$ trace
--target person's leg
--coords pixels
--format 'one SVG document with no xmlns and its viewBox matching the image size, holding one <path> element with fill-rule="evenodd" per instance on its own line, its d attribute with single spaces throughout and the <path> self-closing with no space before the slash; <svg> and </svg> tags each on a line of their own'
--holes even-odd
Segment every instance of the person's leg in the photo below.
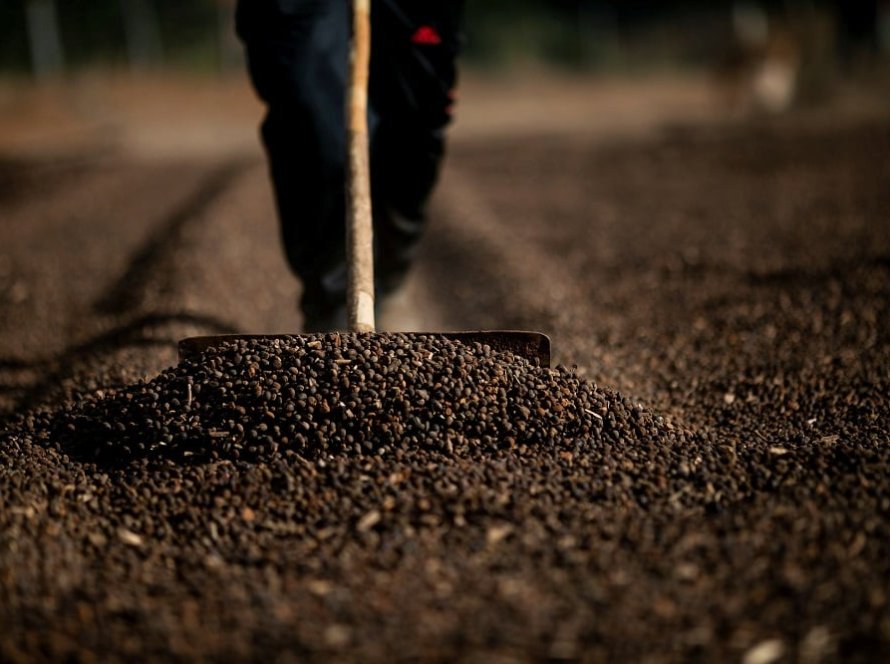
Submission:
<svg viewBox="0 0 890 664">
<path fill-rule="evenodd" d="M 370 100 L 373 118 L 371 152 L 372 193 L 374 208 L 377 283 L 379 295 L 385 295 L 398 287 L 404 278 L 425 225 L 427 203 L 437 179 L 444 150 L 444 133 L 451 118 L 463 3 L 459 0 L 377 0 L 373 3 L 372 50 Z"/>
<path fill-rule="evenodd" d="M 310 320 L 330 318 L 332 313 L 343 309 L 345 301 L 344 225 L 345 211 L 345 143 L 344 110 L 350 24 L 347 0 L 240 0 L 237 15 L 238 32 L 245 44 L 250 74 L 256 90 L 269 108 L 261 129 L 274 185 L 284 247 L 290 266 L 304 284 L 302 307 L 310 327 L 315 327 Z"/>
</svg>

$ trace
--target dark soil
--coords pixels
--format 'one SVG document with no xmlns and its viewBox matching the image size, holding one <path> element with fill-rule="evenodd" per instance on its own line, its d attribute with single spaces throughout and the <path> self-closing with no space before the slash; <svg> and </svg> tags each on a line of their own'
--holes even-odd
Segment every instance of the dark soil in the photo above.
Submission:
<svg viewBox="0 0 890 664">
<path fill-rule="evenodd" d="M 176 365 L 175 341 L 194 333 L 297 330 L 295 289 L 280 258 L 263 163 L 142 163 L 107 156 L 56 169 L 0 203 L 0 556 L 0 660 L 188 659 L 290 661 L 616 661 L 878 661 L 890 657 L 890 299 L 890 122 L 792 117 L 750 126 L 677 131 L 658 139 L 607 145 L 579 139 L 526 137 L 519 143 L 480 141 L 455 145 L 419 270 L 424 314 L 453 328 L 522 327 L 549 332 L 561 367 L 549 370 L 485 348 L 428 337 L 331 335 L 220 347 Z"/>
</svg>

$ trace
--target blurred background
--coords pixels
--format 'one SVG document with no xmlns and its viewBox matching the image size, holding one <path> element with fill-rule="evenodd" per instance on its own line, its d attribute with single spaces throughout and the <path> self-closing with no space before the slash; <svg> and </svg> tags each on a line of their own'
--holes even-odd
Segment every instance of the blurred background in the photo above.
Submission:
<svg viewBox="0 0 890 664">
<path fill-rule="evenodd" d="M 639 82 L 657 80 L 676 83 L 664 91 L 668 104 L 671 88 L 690 113 L 716 113 L 731 117 L 783 112 L 796 107 L 829 103 L 853 92 L 881 97 L 887 88 L 890 53 L 890 0 L 684 0 L 654 3 L 637 0 L 469 0 L 467 7 L 464 71 L 470 92 L 466 132 L 498 126 L 505 120 L 487 121 L 493 101 L 513 94 L 508 121 L 547 123 L 541 107 L 549 99 L 562 109 L 550 123 L 570 122 L 571 108 L 589 118 L 579 91 L 578 80 Z M 84 4 L 57 0 L 3 0 L 0 13 L 0 151 L 36 150 L 41 140 L 72 140 L 87 130 L 93 139 L 122 141 L 135 121 L 155 127 L 153 139 L 131 136 L 142 147 L 163 146 L 163 128 L 178 101 L 200 118 L 191 142 L 234 140 L 200 135 L 215 119 L 256 117 L 258 111 L 242 72 L 242 52 L 233 31 L 234 0 L 93 0 Z M 557 81 L 568 81 L 551 95 L 539 94 Z M 644 94 L 639 104 L 654 102 Z M 516 81 L 538 81 L 524 87 Z"/>
<path fill-rule="evenodd" d="M 662 67 L 712 67 L 717 62 L 725 66 L 745 56 L 782 56 L 807 66 L 833 69 L 868 64 L 887 50 L 890 39 L 890 4 L 884 0 L 672 0 L 656 3 L 633 0 L 469 0 L 467 10 L 467 60 L 474 65 L 492 67 L 539 63 L 579 70 L 618 70 L 627 72 Z M 43 78 L 98 67 L 141 69 L 167 67 L 199 72 L 224 72 L 240 65 L 240 53 L 232 32 L 233 0 L 93 0 L 89 3 L 73 3 L 56 0 L 5 0 L 0 9 L 0 69 L 5 75 Z"/>
</svg>

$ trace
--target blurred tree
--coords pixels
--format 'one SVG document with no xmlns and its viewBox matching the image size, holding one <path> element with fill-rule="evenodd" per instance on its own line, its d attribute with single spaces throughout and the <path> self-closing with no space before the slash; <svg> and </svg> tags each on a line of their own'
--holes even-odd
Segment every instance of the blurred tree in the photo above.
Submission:
<svg viewBox="0 0 890 664">
<path fill-rule="evenodd" d="M 217 11 L 218 45 L 219 66 L 222 71 L 234 70 L 242 64 L 243 59 L 241 46 L 236 36 L 234 16 L 235 10 L 235 0 L 216 0 Z"/>
<path fill-rule="evenodd" d="M 839 48 L 842 61 L 845 66 L 855 63 L 856 59 L 868 56 L 877 52 L 881 46 L 880 33 L 880 26 L 881 8 L 878 0 L 836 0 L 835 6 L 839 27 Z"/>
<path fill-rule="evenodd" d="M 43 79 L 59 75 L 64 69 L 65 59 L 60 34 L 58 18 L 53 0 L 27 0 L 26 7 L 26 15 L 31 57 L 32 70 L 36 78 Z"/>
<path fill-rule="evenodd" d="M 123 16 L 128 58 L 131 68 L 139 69 L 159 65 L 163 58 L 163 50 L 157 14 L 152 2 L 148 0 L 120 0 Z"/>
</svg>

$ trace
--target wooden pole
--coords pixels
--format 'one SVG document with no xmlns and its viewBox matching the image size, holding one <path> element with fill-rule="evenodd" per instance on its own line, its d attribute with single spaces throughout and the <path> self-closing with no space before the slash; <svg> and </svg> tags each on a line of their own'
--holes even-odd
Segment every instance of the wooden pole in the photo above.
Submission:
<svg viewBox="0 0 890 664">
<path fill-rule="evenodd" d="M 370 0 L 353 0 L 353 31 L 350 64 L 350 77 L 347 114 L 348 136 L 347 235 L 348 281 L 347 286 L 347 307 L 348 327 L 351 332 L 375 332 L 373 242 L 372 217 L 369 165 L 369 147 L 367 121 L 367 110 L 371 31 L 370 18 Z"/>
</svg>

